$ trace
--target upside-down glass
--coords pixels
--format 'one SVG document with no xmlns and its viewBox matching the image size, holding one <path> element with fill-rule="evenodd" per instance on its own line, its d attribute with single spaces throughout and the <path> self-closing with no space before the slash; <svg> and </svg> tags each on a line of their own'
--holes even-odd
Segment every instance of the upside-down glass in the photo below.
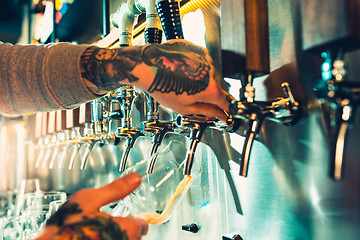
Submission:
<svg viewBox="0 0 360 240">
<path fill-rule="evenodd" d="M 40 210 L 49 211 L 51 203 L 56 201 L 56 202 L 60 201 L 62 203 L 66 201 L 67 197 L 66 193 L 65 192 L 57 191 L 51 191 L 47 192 L 42 192 L 38 193 L 26 194 L 24 198 L 25 201 L 23 209 L 24 212 L 29 211 L 36 210 Z"/>
<path fill-rule="evenodd" d="M 25 179 L 21 180 L 19 191 L 16 198 L 15 213 L 14 215 L 16 216 L 20 215 L 22 209 L 24 205 L 25 197 L 26 194 L 41 193 L 40 184 L 39 179 L 35 178 L 36 179 Z"/>
<path fill-rule="evenodd" d="M 149 224 L 160 224 L 166 222 L 174 213 L 177 207 L 185 196 L 193 181 L 201 172 L 201 165 L 195 158 L 192 170 L 192 176 L 187 176 L 183 175 L 184 162 L 178 163 L 175 159 L 185 159 L 185 155 L 175 157 L 174 152 L 180 153 L 178 152 L 186 153 L 185 145 L 177 141 L 172 141 L 162 150 L 158 154 L 153 173 L 149 174 L 147 172 L 149 162 L 149 158 L 139 162 L 125 171 L 123 175 L 135 172 L 139 173 L 142 177 L 142 183 L 136 190 L 125 198 L 122 204 L 126 211 L 127 208 L 129 215 L 144 218 Z M 185 149 L 181 151 L 176 151 L 179 147 Z"/>
</svg>

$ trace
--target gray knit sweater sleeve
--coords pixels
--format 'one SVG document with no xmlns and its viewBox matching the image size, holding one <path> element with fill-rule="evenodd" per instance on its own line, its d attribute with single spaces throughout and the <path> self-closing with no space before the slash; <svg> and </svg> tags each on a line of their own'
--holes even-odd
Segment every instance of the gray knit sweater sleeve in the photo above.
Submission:
<svg viewBox="0 0 360 240">
<path fill-rule="evenodd" d="M 90 100 L 97 98 L 84 84 L 81 78 L 79 66 L 80 59 L 82 52 L 89 46 L 85 45 L 75 45 L 68 43 L 62 43 L 43 45 L 13 45 L 0 42 L 0 113 L 11 114 L 21 114 L 39 111 L 49 111 L 62 108 L 70 109 Z"/>
</svg>

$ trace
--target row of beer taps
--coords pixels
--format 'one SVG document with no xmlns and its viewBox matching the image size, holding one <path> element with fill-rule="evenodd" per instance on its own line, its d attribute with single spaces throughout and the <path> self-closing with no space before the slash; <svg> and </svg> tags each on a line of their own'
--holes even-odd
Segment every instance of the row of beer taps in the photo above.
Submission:
<svg viewBox="0 0 360 240">
<path fill-rule="evenodd" d="M 240 175 L 246 177 L 248 173 L 250 157 L 253 143 L 260 130 L 264 119 L 288 125 L 296 124 L 301 116 L 302 108 L 291 92 L 289 84 L 285 81 L 281 86 L 285 95 L 272 101 L 255 101 L 255 90 L 253 82 L 259 71 L 255 68 L 249 67 L 243 77 L 239 100 L 233 101 L 229 106 L 228 120 L 224 122 L 199 115 L 193 116 L 185 116 L 179 115 L 171 120 L 160 120 L 159 105 L 149 94 L 144 93 L 147 99 L 147 119 L 141 122 L 139 127 L 133 127 L 131 114 L 137 93 L 133 86 L 124 86 L 102 97 L 91 102 L 91 121 L 85 122 L 81 127 L 77 126 L 55 133 L 46 135 L 38 139 L 39 153 L 36 162 L 36 167 L 47 167 L 52 168 L 56 166 L 63 167 L 66 158 L 70 159 L 68 163 L 69 170 L 74 167 L 80 148 L 84 152 L 81 157 L 80 168 L 85 169 L 87 165 L 91 151 L 97 145 L 112 144 L 117 145 L 125 138 L 125 145 L 120 162 L 119 172 L 125 171 L 129 154 L 139 137 L 148 137 L 152 139 L 152 145 L 149 153 L 150 159 L 147 170 L 151 174 L 156 164 L 157 153 L 163 140 L 168 133 L 175 133 L 185 135 L 191 139 L 186 157 L 185 174 L 190 175 L 197 146 L 206 128 L 215 128 L 222 131 L 235 132 L 241 127 L 245 137 L 240 164 Z M 322 66 L 322 79 L 315 85 L 314 90 L 318 97 L 328 103 L 332 112 L 329 119 L 332 135 L 332 143 L 331 147 L 333 154 L 331 162 L 331 174 L 334 179 L 341 180 L 343 173 L 343 157 L 346 136 L 354 117 L 354 109 L 359 103 L 360 87 L 358 83 L 344 81 L 345 76 L 344 63 L 339 57 L 335 60 L 333 52 L 327 52 L 323 54 L 324 62 Z M 132 46 L 132 35 L 135 19 L 140 14 L 146 14 L 145 43 L 150 44 L 161 43 L 164 31 L 165 40 L 183 38 L 179 7 L 179 2 L 175 0 L 127 0 L 111 17 L 111 23 L 120 30 L 119 42 L 118 47 Z M 248 41 L 249 45 L 257 41 Z"/>
<path fill-rule="evenodd" d="M 152 137 L 152 146 L 149 153 L 150 159 L 147 172 L 152 173 L 155 165 L 157 153 L 164 138 L 170 132 L 184 135 L 190 138 L 190 142 L 186 157 L 184 174 L 190 175 L 196 149 L 206 128 L 215 128 L 222 131 L 235 132 L 241 125 L 247 128 L 240 169 L 240 175 L 247 176 L 249 162 L 252 144 L 261 127 L 263 120 L 267 119 L 286 124 L 295 123 L 299 118 L 300 106 L 294 98 L 287 83 L 282 84 L 286 98 L 282 97 L 272 101 L 255 101 L 255 90 L 253 86 L 253 75 L 249 74 L 241 99 L 230 104 L 230 113 L 226 122 L 222 122 L 216 119 L 209 119 L 202 115 L 190 116 L 179 115 L 172 120 L 159 120 L 159 105 L 152 97 L 145 93 L 148 107 L 147 120 L 142 122 L 139 127 L 132 126 L 131 112 L 137 94 L 134 87 L 126 85 L 102 97 L 91 102 L 91 122 L 85 122 L 81 127 L 77 126 L 39 138 L 38 142 L 39 152 L 36 162 L 36 167 L 63 167 L 65 158 L 69 158 L 68 168 L 73 169 L 79 152 L 83 152 L 81 157 L 80 168 L 85 169 L 87 165 L 91 151 L 97 145 L 112 144 L 117 145 L 125 138 L 125 145 L 120 162 L 119 172 L 125 171 L 129 154 L 134 145 L 139 137 Z M 163 30 L 166 39 L 183 38 L 179 7 L 179 2 L 174 0 L 130 0 L 126 3 L 123 3 L 111 17 L 112 24 L 120 30 L 119 47 L 132 46 L 132 34 L 135 18 L 142 13 L 146 14 L 145 42 L 149 44 L 156 43 L 161 43 Z"/>
<path fill-rule="evenodd" d="M 38 140 L 39 153 L 35 165 L 39 167 L 63 167 L 65 159 L 69 159 L 68 164 L 69 169 L 73 168 L 80 152 L 82 152 L 80 163 L 80 169 L 86 169 L 90 154 L 96 145 L 112 144 L 117 145 L 125 138 L 125 145 L 120 162 L 119 172 L 125 171 L 129 154 L 139 137 L 151 137 L 152 145 L 149 155 L 151 157 L 147 171 L 151 174 L 156 163 L 157 153 L 162 142 L 166 135 L 171 132 L 189 136 L 191 143 L 187 154 L 185 175 L 190 175 L 196 147 L 201 138 L 204 131 L 207 127 L 215 127 L 222 130 L 229 129 L 233 125 L 231 119 L 225 124 L 215 119 L 208 119 L 202 116 L 185 116 L 179 115 L 173 120 L 159 120 L 159 104 L 150 95 L 146 94 L 148 107 L 147 120 L 142 122 L 139 127 L 133 127 L 131 114 L 137 94 L 133 86 L 125 85 L 114 91 L 104 96 L 91 102 L 91 122 L 85 122 L 81 127 L 77 126 L 55 133 L 46 135 Z M 149 44 L 156 43 L 161 43 L 163 29 L 166 39 L 183 38 L 179 9 L 179 3 L 175 1 L 142 1 L 129 1 L 121 5 L 117 12 L 111 16 L 111 21 L 114 26 L 120 29 L 119 48 L 132 45 L 131 39 L 135 17 L 142 13 L 146 13 L 145 42 Z"/>
</svg>

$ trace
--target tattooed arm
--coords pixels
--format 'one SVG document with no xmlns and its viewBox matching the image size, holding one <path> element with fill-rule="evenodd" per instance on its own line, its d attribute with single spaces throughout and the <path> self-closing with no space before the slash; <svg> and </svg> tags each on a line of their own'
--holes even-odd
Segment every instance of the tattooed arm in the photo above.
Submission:
<svg viewBox="0 0 360 240">
<path fill-rule="evenodd" d="M 129 47 L 120 49 L 104 49 L 93 47 L 86 50 L 83 54 L 81 60 L 81 71 L 82 77 L 85 83 L 92 92 L 96 94 L 102 94 L 121 86 L 123 84 L 130 84 L 140 88 L 153 96 L 161 105 L 172 108 L 175 111 L 182 114 L 196 114 L 200 113 L 212 117 L 217 117 L 225 121 L 226 117 L 223 111 L 228 109 L 230 98 L 216 83 L 214 79 L 214 70 L 211 59 L 208 54 L 207 50 L 183 40 L 173 40 L 164 44 L 158 45 L 150 45 Z"/>
<path fill-rule="evenodd" d="M 116 180 L 111 183 L 97 189 L 85 189 L 79 191 L 69 198 L 69 200 L 54 213 L 47 222 L 42 234 L 35 240 L 60 239 L 92 239 L 96 240 L 104 239 L 109 240 L 113 239 L 122 240 L 135 240 L 139 239 L 146 234 L 148 226 L 146 222 L 141 219 L 128 217 L 124 218 L 120 217 L 113 217 L 105 213 L 99 211 L 101 206 L 114 202 L 123 198 L 139 186 L 142 178 L 137 174 L 131 174 Z"/>
</svg>

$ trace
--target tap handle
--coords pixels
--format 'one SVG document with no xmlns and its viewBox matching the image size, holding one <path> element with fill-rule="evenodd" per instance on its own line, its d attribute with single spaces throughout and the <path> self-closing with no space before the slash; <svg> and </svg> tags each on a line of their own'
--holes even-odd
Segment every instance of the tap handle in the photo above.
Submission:
<svg viewBox="0 0 360 240">
<path fill-rule="evenodd" d="M 291 91 L 289 84 L 287 82 L 283 82 L 281 85 L 282 88 L 284 93 L 289 100 L 292 105 L 296 104 L 297 103 Z"/>
<path fill-rule="evenodd" d="M 162 25 L 165 36 L 167 40 L 176 39 L 182 39 L 184 38 L 183 33 L 180 15 L 179 4 L 179 2 L 175 0 L 157 0 L 156 4 L 156 8 Z"/>
</svg>

